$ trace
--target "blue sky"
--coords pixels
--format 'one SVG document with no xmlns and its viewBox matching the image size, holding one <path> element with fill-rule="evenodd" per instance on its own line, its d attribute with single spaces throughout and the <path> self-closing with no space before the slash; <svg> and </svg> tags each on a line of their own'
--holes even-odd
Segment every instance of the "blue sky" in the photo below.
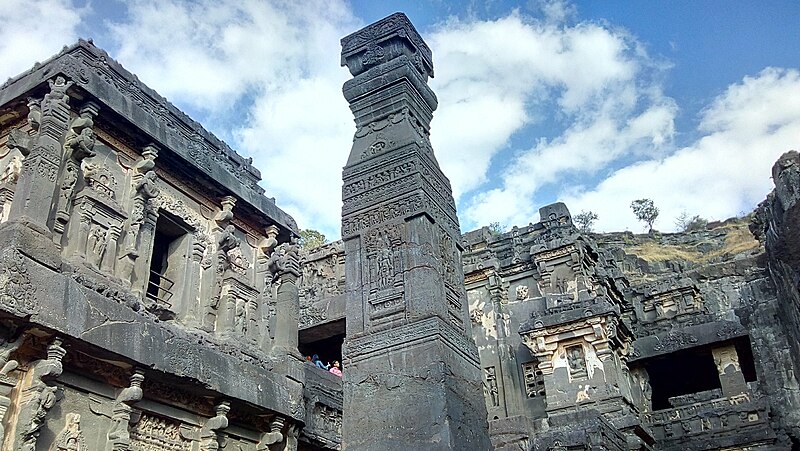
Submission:
<svg viewBox="0 0 800 451">
<path fill-rule="evenodd" d="M 800 42 L 795 38 L 800 20 L 800 4 L 796 1 L 747 2 L 743 1 L 598 2 L 530 1 L 517 2 L 373 1 L 140 0 L 127 2 L 108 0 L 0 0 L 0 59 L 0 77 L 13 76 L 81 37 L 89 37 L 148 84 L 256 163 L 263 173 L 266 191 L 305 228 L 316 228 L 335 240 L 339 236 L 340 174 L 355 130 L 340 85 L 350 76 L 339 64 L 339 38 L 394 11 L 404 11 L 433 49 L 436 77 L 430 81 L 441 102 L 432 124 L 432 141 L 441 165 L 453 184 L 463 231 L 496 221 L 509 227 L 538 221 L 538 207 L 560 199 L 575 213 L 589 209 L 599 214 L 597 229 L 644 231 L 629 209 L 630 200 L 649 196 L 662 211 L 655 228 L 670 232 L 681 212 L 717 220 L 748 212 L 771 190 L 770 165 L 786 150 L 800 148 Z"/>
</svg>

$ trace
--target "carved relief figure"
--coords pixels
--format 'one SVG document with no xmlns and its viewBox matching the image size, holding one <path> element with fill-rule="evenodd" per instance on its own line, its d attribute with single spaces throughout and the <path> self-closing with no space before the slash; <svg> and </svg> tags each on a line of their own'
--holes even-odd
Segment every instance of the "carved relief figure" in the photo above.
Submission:
<svg viewBox="0 0 800 451">
<path fill-rule="evenodd" d="M 85 165 L 84 170 L 84 177 L 88 187 L 103 197 L 112 200 L 116 199 L 116 193 L 115 193 L 117 182 L 109 168 L 98 164 L 90 163 Z"/>
<path fill-rule="evenodd" d="M 247 302 L 241 298 L 237 298 L 235 302 L 234 321 L 234 331 L 244 336 L 247 330 Z"/>
<path fill-rule="evenodd" d="M 232 268 L 234 255 L 230 253 L 240 246 L 240 241 L 234 234 L 235 229 L 233 225 L 229 225 L 221 232 L 217 241 L 218 251 L 218 257 L 219 265 L 217 269 L 218 273 L 222 273 L 227 270 Z"/>
<path fill-rule="evenodd" d="M 86 451 L 88 450 L 84 436 L 80 428 L 80 424 L 81 416 L 76 413 L 67 413 L 66 418 L 66 423 L 64 428 L 58 435 L 55 442 L 51 448 L 52 451 Z"/>
<path fill-rule="evenodd" d="M 19 415 L 17 430 L 17 436 L 15 442 L 17 451 L 33 451 L 36 447 L 36 442 L 49 410 L 54 406 L 57 400 L 56 394 L 58 389 L 56 386 L 50 386 L 47 382 L 59 376 L 63 370 L 61 360 L 66 353 L 65 349 L 61 347 L 62 341 L 56 337 L 48 347 L 46 359 L 37 361 L 34 365 L 31 385 L 22 391 L 22 405 Z"/>
<path fill-rule="evenodd" d="M 486 391 L 488 392 L 487 401 L 489 401 L 489 407 L 495 407 L 499 406 L 499 396 L 497 382 L 496 378 L 495 367 L 486 367 L 485 370 L 485 377 Z"/>
<path fill-rule="evenodd" d="M 133 207 L 129 224 L 128 234 L 126 236 L 125 245 L 126 249 L 135 249 L 139 230 L 145 218 L 146 210 L 149 200 L 155 198 L 160 194 L 160 190 L 157 185 L 157 177 L 155 171 L 151 171 L 144 174 L 134 185 L 134 192 Z"/>
<path fill-rule="evenodd" d="M 583 346 L 579 345 L 575 346 L 566 347 L 566 355 L 570 376 L 575 377 L 585 377 L 587 373 L 585 357 Z"/>
<path fill-rule="evenodd" d="M 516 299 L 519 300 L 524 300 L 528 298 L 529 291 L 529 287 L 526 285 L 519 285 L 521 286 L 517 286 L 515 291 L 516 293 Z"/>
<path fill-rule="evenodd" d="M 131 445 L 130 449 L 133 451 L 154 451 L 158 450 L 177 451 L 190 451 L 192 448 L 192 441 L 182 436 L 180 430 L 180 423 L 174 420 L 170 420 L 152 415 L 145 414 L 131 431 Z"/>
<path fill-rule="evenodd" d="M 394 273 L 393 252 L 391 246 L 391 242 L 385 233 L 381 233 L 380 238 L 381 248 L 378 252 L 377 278 L 377 284 L 379 288 L 383 288 L 392 285 Z"/>
<path fill-rule="evenodd" d="M 57 234 L 62 234 L 70 214 L 72 198 L 81 170 L 81 165 L 84 159 L 92 157 L 96 155 L 93 149 L 95 142 L 95 136 L 92 128 L 94 124 L 93 119 L 97 114 L 99 110 L 98 106 L 92 102 L 89 102 L 80 109 L 80 115 L 71 122 L 64 138 L 64 152 L 65 156 L 63 177 L 61 181 L 56 221 L 54 228 Z"/>
<path fill-rule="evenodd" d="M 90 265 L 97 269 L 99 269 L 107 244 L 107 230 L 100 225 L 95 223 L 91 227 L 87 242 L 87 249 L 89 253 L 87 260 Z"/>
<path fill-rule="evenodd" d="M 8 165 L 6 167 L 0 175 L 0 183 L 10 184 L 12 185 L 16 183 L 19 177 L 22 167 L 22 159 L 19 155 L 14 155 L 9 161 Z"/>
</svg>

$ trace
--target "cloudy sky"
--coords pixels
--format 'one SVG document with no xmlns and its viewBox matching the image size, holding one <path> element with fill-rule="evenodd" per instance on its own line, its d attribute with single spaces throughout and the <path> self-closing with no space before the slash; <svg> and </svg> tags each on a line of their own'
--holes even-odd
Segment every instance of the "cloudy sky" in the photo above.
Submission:
<svg viewBox="0 0 800 451">
<path fill-rule="evenodd" d="M 0 0 L 0 80 L 17 74 L 81 37 L 90 38 L 144 81 L 242 153 L 252 157 L 264 176 L 263 187 L 305 228 L 316 228 L 332 239 L 339 238 L 341 171 L 348 155 L 355 126 L 340 87 L 350 76 L 339 64 L 339 38 L 394 11 L 405 11 L 433 50 L 436 77 L 430 81 L 440 100 L 431 131 L 435 152 L 455 191 L 463 232 L 497 221 L 508 227 L 538 221 L 538 207 L 556 201 L 565 201 L 573 213 L 591 209 L 600 216 L 595 229 L 644 231 L 629 209 L 631 200 L 650 197 L 662 211 L 655 227 L 663 231 L 675 230 L 675 218 L 684 212 L 714 220 L 747 213 L 771 190 L 770 167 L 785 150 L 800 149 L 800 9 L 797 0 L 761 2 L 738 0 L 648 2 L 472 1 L 419 0 L 415 1 L 113 0 Z"/>
</svg>

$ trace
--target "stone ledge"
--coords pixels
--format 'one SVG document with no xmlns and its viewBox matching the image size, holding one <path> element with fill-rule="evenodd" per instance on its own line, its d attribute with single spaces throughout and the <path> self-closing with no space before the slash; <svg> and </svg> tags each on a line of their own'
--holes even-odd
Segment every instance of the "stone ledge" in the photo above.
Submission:
<svg viewBox="0 0 800 451">
<path fill-rule="evenodd" d="M 35 309 L 21 312 L 15 305 L 8 304 L 10 296 L 0 296 L 0 311 L 36 326 L 41 326 L 62 335 L 111 352 L 131 361 L 134 366 L 151 369 L 192 380 L 209 390 L 216 391 L 222 396 L 240 400 L 303 421 L 302 404 L 302 383 L 288 379 L 288 374 L 272 372 L 273 361 L 265 359 L 259 362 L 255 357 L 252 362 L 242 361 L 247 355 L 244 349 L 233 355 L 214 348 L 211 341 L 171 323 L 161 322 L 82 286 L 74 280 L 23 257 L 24 276 L 31 288 L 30 297 L 35 300 Z M 5 258 L 0 264 L 6 264 Z"/>
</svg>

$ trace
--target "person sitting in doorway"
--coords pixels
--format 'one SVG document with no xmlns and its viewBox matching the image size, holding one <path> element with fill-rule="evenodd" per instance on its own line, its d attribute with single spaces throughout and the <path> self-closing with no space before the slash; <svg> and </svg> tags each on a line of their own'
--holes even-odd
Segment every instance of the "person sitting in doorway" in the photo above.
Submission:
<svg viewBox="0 0 800 451">
<path fill-rule="evenodd" d="M 342 377 L 342 373 L 340 365 L 340 363 L 337 359 L 336 361 L 334 361 L 332 366 L 329 371 L 331 373 L 336 375 L 337 376 Z"/>
<path fill-rule="evenodd" d="M 319 358 L 320 357 L 316 354 L 315 353 L 312 357 L 312 363 L 313 363 L 319 368 L 324 370 L 328 370 L 329 366 L 324 364 Z"/>
</svg>

